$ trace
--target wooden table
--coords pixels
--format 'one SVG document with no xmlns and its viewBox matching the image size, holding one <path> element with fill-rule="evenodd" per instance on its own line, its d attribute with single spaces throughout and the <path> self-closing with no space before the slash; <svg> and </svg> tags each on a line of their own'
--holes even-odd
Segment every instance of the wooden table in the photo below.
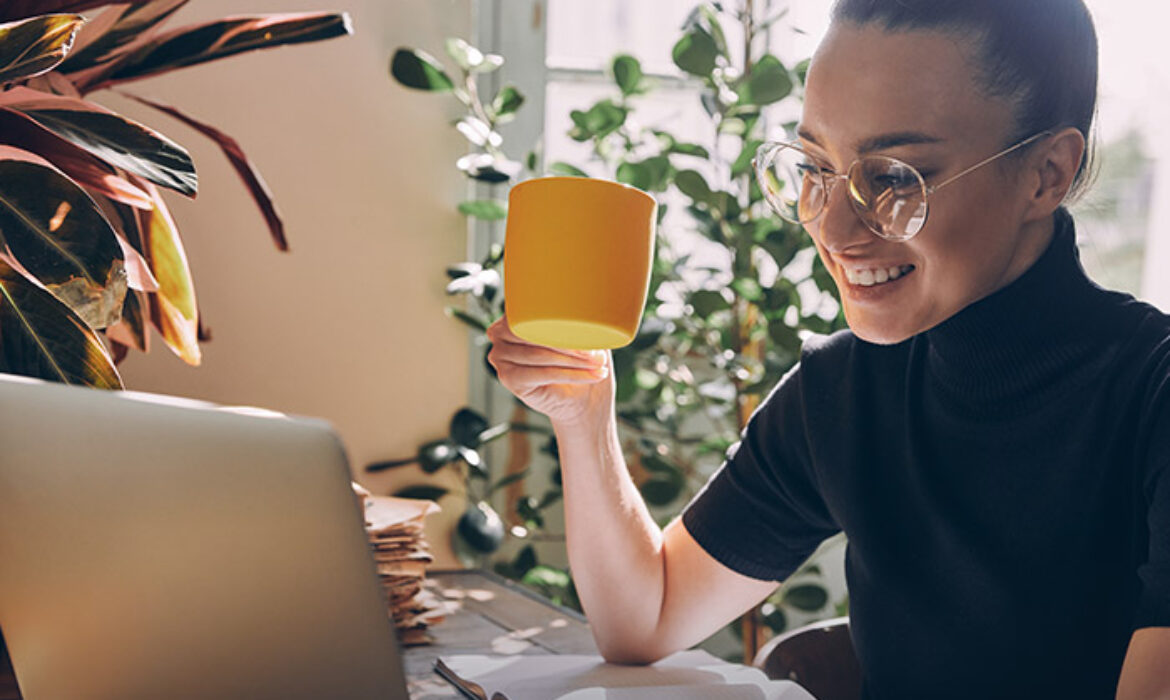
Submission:
<svg viewBox="0 0 1170 700">
<path fill-rule="evenodd" d="M 425 700 L 462 697 L 457 690 L 434 672 L 433 663 L 440 654 L 473 653 L 516 654 L 543 654 L 598 653 L 585 618 L 575 612 L 558 606 L 495 574 L 479 571 L 442 571 L 427 573 L 430 584 L 437 593 L 454 604 L 457 609 L 429 631 L 435 642 L 429 645 L 404 648 L 403 655 L 411 700 Z M 7 657 L 0 658 L 0 700 L 10 700 L 19 698 Z"/>
<path fill-rule="evenodd" d="M 521 654 L 598 654 L 590 629 L 584 618 L 576 612 L 559 606 L 502 577 L 484 571 L 444 571 L 427 573 L 437 592 L 458 606 L 457 610 L 429 631 L 435 644 L 405 648 L 403 655 L 411 700 L 463 697 L 454 687 L 434 672 L 434 660 L 440 655 L 464 653 Z"/>
</svg>

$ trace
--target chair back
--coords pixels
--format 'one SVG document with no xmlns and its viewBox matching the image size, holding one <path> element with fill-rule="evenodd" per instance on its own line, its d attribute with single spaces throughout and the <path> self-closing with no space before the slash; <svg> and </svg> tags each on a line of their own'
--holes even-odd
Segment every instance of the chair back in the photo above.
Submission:
<svg viewBox="0 0 1170 700">
<path fill-rule="evenodd" d="M 839 617 L 814 623 L 776 636 L 761 648 L 754 661 L 754 666 L 763 670 L 769 678 L 795 681 L 820 700 L 859 700 L 861 692 L 861 673 L 850 635 L 848 617 Z"/>
</svg>

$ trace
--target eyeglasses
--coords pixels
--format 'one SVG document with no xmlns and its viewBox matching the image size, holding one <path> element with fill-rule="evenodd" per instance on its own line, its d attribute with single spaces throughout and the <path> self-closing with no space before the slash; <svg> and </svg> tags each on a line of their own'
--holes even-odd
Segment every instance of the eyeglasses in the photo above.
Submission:
<svg viewBox="0 0 1170 700">
<path fill-rule="evenodd" d="M 840 180 L 848 183 L 848 199 L 860 220 L 878 236 L 891 241 L 907 241 L 924 227 L 928 211 L 928 196 L 964 176 L 993 161 L 1052 133 L 1043 130 L 933 186 L 927 186 L 921 173 L 911 165 L 892 157 L 872 155 L 856 159 L 844 174 L 833 173 L 829 167 L 796 144 L 789 142 L 768 142 L 760 146 L 753 161 L 757 180 L 766 199 L 779 216 L 792 223 L 809 224 L 822 213 L 834 187 Z"/>
</svg>

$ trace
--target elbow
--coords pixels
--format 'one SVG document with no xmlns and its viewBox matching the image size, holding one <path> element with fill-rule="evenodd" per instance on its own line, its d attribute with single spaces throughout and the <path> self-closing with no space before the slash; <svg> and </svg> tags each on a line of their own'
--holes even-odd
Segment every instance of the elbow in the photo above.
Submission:
<svg viewBox="0 0 1170 700">
<path fill-rule="evenodd" d="M 598 639 L 594 636 L 601 655 L 607 663 L 622 665 L 647 665 L 652 664 L 669 655 L 670 650 L 664 649 L 648 640 L 633 640 L 629 639 L 607 640 Z"/>
</svg>

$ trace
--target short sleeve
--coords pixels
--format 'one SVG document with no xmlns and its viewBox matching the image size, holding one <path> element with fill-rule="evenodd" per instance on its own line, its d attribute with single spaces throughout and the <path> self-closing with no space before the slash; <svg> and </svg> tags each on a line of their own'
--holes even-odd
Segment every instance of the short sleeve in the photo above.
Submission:
<svg viewBox="0 0 1170 700">
<path fill-rule="evenodd" d="M 796 366 L 780 380 L 751 416 L 736 442 L 729 448 L 726 460 L 683 510 L 682 521 L 688 532 L 707 553 L 734 571 L 756 579 L 783 581 L 801 565 L 823 540 L 839 530 L 822 499 L 809 454 L 802 409 L 800 365 Z"/>
<path fill-rule="evenodd" d="M 1145 469 L 1142 476 L 1141 499 L 1146 508 L 1146 523 L 1148 527 L 1148 547 L 1146 561 L 1139 566 L 1137 571 L 1140 582 L 1140 591 L 1134 622 L 1135 629 L 1145 627 L 1170 627 L 1170 352 L 1167 352 L 1154 376 L 1159 377 L 1158 381 L 1151 382 L 1150 393 L 1154 396 L 1150 404 L 1158 409 L 1150 412 L 1155 416 L 1145 431 L 1149 438 Z"/>
</svg>

